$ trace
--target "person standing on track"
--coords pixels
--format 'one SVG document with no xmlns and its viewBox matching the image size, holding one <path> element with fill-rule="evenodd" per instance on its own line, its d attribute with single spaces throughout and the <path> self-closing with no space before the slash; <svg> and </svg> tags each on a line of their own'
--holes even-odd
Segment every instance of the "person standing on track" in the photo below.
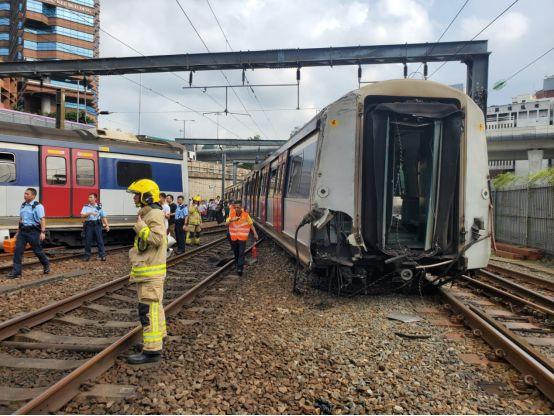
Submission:
<svg viewBox="0 0 554 416">
<path fill-rule="evenodd" d="M 42 248 L 41 243 L 45 238 L 46 227 L 45 212 L 44 206 L 37 201 L 34 201 L 38 191 L 34 188 L 27 188 L 24 193 L 24 201 L 21 205 L 20 210 L 20 214 L 19 229 L 15 236 L 16 240 L 16 244 L 13 259 L 13 270 L 7 275 L 8 279 L 21 278 L 22 266 L 21 264 L 26 244 L 29 243 L 33 251 L 43 266 L 43 273 L 46 274 L 50 273 L 50 263 Z"/>
<path fill-rule="evenodd" d="M 184 198 L 181 194 L 177 199 L 177 204 L 175 214 L 175 234 L 177 243 L 177 247 L 176 254 L 180 254 L 185 252 L 185 244 L 186 240 L 185 227 L 185 219 L 188 215 L 188 208 L 184 202 Z"/>
<path fill-rule="evenodd" d="M 174 202 L 174 198 L 172 194 L 167 194 L 166 201 L 170 209 L 170 215 L 168 219 L 168 234 L 175 238 L 175 214 L 177 206 L 178 205 Z"/>
<path fill-rule="evenodd" d="M 163 306 L 164 281 L 166 274 L 167 230 L 164 223 L 165 218 L 160 201 L 160 194 L 158 185 L 154 181 L 147 179 L 142 179 L 132 183 L 127 191 L 134 194 L 135 205 L 139 208 L 137 221 L 134 227 L 136 234 L 134 245 L 129 252 L 130 261 L 132 266 L 130 276 L 131 283 L 136 283 L 138 299 L 139 300 L 138 309 L 140 322 L 143 330 L 143 347 L 142 352 L 128 357 L 128 364 L 141 364 L 159 361 L 161 357 L 163 345 L 163 338 L 167 335 L 165 317 Z"/>
<path fill-rule="evenodd" d="M 251 218 L 247 212 L 243 210 L 241 201 L 234 201 L 233 206 L 234 209 L 226 221 L 229 228 L 229 234 L 230 242 L 234 255 L 237 274 L 242 277 L 245 258 L 245 250 L 250 231 L 252 231 L 255 240 L 258 240 L 258 235 Z"/>
<path fill-rule="evenodd" d="M 89 262 L 91 255 L 91 248 L 94 241 L 96 241 L 98 249 L 98 253 L 101 261 L 106 261 L 106 255 L 102 233 L 102 227 L 104 226 L 107 232 L 109 232 L 109 225 L 104 211 L 101 205 L 97 200 L 97 193 L 91 193 L 88 197 L 88 204 L 84 205 L 80 215 L 84 219 L 85 251 L 84 260 Z"/>
<path fill-rule="evenodd" d="M 202 220 L 202 217 L 199 206 L 202 198 L 198 195 L 193 198 L 193 201 L 189 209 L 188 215 L 185 221 L 185 223 L 188 227 L 186 238 L 186 244 L 191 244 L 193 241 L 195 245 L 200 245 L 200 236 Z M 191 233 L 195 239 L 193 240 L 191 238 Z"/>
<path fill-rule="evenodd" d="M 160 195 L 160 204 L 162 208 L 162 211 L 164 215 L 164 223 L 166 230 L 166 235 L 169 231 L 169 221 L 171 210 L 169 205 L 167 202 L 167 196 L 164 192 L 160 192 L 159 197 Z"/>
</svg>

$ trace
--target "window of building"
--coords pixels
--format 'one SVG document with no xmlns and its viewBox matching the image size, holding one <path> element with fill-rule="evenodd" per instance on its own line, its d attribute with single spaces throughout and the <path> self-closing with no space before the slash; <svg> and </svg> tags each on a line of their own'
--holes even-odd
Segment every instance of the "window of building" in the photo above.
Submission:
<svg viewBox="0 0 554 416">
<path fill-rule="evenodd" d="M 9 40 L 9 33 L 0 33 L 0 40 Z"/>
<path fill-rule="evenodd" d="M 152 169 L 151 165 L 144 163 L 137 162 L 133 162 L 119 161 L 117 164 L 117 185 L 123 187 L 127 187 L 133 182 L 140 179 L 152 179 Z"/>
<path fill-rule="evenodd" d="M 73 3 L 79 4 L 90 7 L 94 7 L 94 0 L 69 0 Z"/>
<path fill-rule="evenodd" d="M 66 185 L 67 181 L 66 159 L 62 157 L 56 156 L 47 156 L 46 159 L 46 180 L 47 184 L 52 185 Z"/>
<path fill-rule="evenodd" d="M 289 173 L 289 184 L 287 193 L 287 197 L 296 198 L 309 198 L 312 178 L 312 172 L 314 168 L 317 142 L 316 140 L 310 140 L 307 145 L 300 145 L 298 148 L 291 151 Z"/>
<path fill-rule="evenodd" d="M 0 25 L 4 25 L 9 26 L 10 24 L 10 22 L 8 18 L 0 18 Z"/>
<path fill-rule="evenodd" d="M 24 40 L 24 48 L 40 51 L 58 51 L 88 57 L 93 57 L 93 51 L 90 49 L 83 48 L 58 42 L 36 42 L 28 40 Z"/>
<path fill-rule="evenodd" d="M 0 152 L 0 183 L 15 182 L 16 178 L 16 168 L 15 155 L 12 153 Z"/>
<path fill-rule="evenodd" d="M 530 110 L 529 113 L 529 118 L 536 118 L 537 116 L 537 110 Z"/>
<path fill-rule="evenodd" d="M 548 109 L 540 109 L 539 112 L 539 117 L 548 117 Z"/>
<path fill-rule="evenodd" d="M 509 112 L 510 111 L 512 110 L 512 106 L 508 106 L 507 108 Z"/>
<path fill-rule="evenodd" d="M 0 10 L 10 10 L 10 4 L 8 3 L 0 3 Z"/>
<path fill-rule="evenodd" d="M 523 103 L 520 108 L 522 109 L 526 109 L 526 107 Z"/>
<path fill-rule="evenodd" d="M 0 48 L 0 56 L 6 56 L 10 53 L 9 52 L 8 48 Z"/>
<path fill-rule="evenodd" d="M 535 103 L 534 106 L 535 108 L 539 108 L 539 103 Z"/>
<path fill-rule="evenodd" d="M 93 186 L 95 183 L 94 165 L 94 161 L 90 159 L 76 159 L 76 181 L 77 185 L 84 186 Z"/>
</svg>

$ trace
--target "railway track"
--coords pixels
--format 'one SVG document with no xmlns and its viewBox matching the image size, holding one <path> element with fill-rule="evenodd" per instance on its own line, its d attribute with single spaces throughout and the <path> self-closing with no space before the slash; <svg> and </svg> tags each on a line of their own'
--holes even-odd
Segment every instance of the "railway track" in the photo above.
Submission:
<svg viewBox="0 0 554 416">
<path fill-rule="evenodd" d="M 40 309 L 12 319 L 0 324 L 0 413 L 34 414 L 56 411 L 80 392 L 81 385 L 97 377 L 109 368 L 118 356 L 140 341 L 141 331 L 136 310 L 136 295 L 127 275 Z M 168 272 L 165 285 L 164 304 L 167 317 L 175 314 L 218 279 L 233 262 L 226 237 L 222 237 L 188 252 L 168 260 Z"/>
<path fill-rule="evenodd" d="M 78 259 L 83 257 L 83 250 L 69 249 L 56 248 L 45 250 L 50 262 L 60 262 L 65 260 Z M 0 273 L 11 270 L 12 266 L 12 261 L 13 254 L 9 253 L 1 253 L 3 258 L 0 258 Z M 225 226 L 215 226 L 209 228 L 202 232 L 202 235 L 211 235 L 222 232 L 226 229 Z M 124 245 L 126 246 L 106 247 L 106 252 L 109 254 L 130 249 L 133 245 Z M 36 258 L 32 260 L 23 262 L 23 266 L 28 266 L 40 264 L 40 262 Z M 35 255 L 34 253 L 26 251 L 25 254 L 24 259 Z M 64 250 L 71 250 L 71 252 L 64 254 Z"/>
<path fill-rule="evenodd" d="M 554 402 L 554 285 L 550 281 L 531 275 L 496 266 L 489 266 L 485 270 L 481 270 L 474 276 L 464 276 L 449 288 L 444 287 L 440 288 L 440 294 L 458 316 L 493 348 L 496 356 L 506 360 L 522 373 L 525 383 L 539 389 L 545 396 Z"/>
</svg>

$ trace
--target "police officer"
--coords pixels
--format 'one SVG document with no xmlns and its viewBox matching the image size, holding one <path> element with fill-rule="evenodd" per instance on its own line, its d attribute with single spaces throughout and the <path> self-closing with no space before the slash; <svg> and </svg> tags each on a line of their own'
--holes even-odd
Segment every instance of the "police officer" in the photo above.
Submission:
<svg viewBox="0 0 554 416">
<path fill-rule="evenodd" d="M 91 254 L 91 248 L 94 240 L 97 242 L 98 252 L 101 261 L 106 261 L 106 256 L 102 233 L 102 227 L 103 225 L 108 233 L 109 231 L 109 225 L 107 221 L 106 215 L 101 205 L 97 200 L 97 193 L 91 193 L 88 197 L 88 204 L 84 205 L 81 212 L 81 218 L 85 219 L 83 226 L 85 235 L 85 251 L 84 260 L 89 262 Z"/>
<path fill-rule="evenodd" d="M 130 282 L 136 284 L 139 303 L 138 308 L 140 322 L 143 330 L 143 349 L 141 353 L 129 356 L 127 361 L 131 364 L 143 364 L 160 360 L 163 346 L 163 338 L 167 336 L 163 301 L 164 281 L 166 274 L 166 262 L 167 240 L 164 214 L 160 202 L 160 194 L 158 185 L 150 179 L 142 179 L 132 183 L 128 188 L 128 192 L 133 193 L 135 205 L 139 208 L 137 221 L 134 227 L 136 234 L 134 245 L 129 252 L 131 265 Z"/>
<path fill-rule="evenodd" d="M 245 250 L 250 231 L 252 231 L 254 238 L 258 241 L 258 236 L 252 220 L 248 213 L 242 209 L 242 205 L 241 201 L 234 201 L 233 207 L 234 209 L 226 221 L 229 228 L 229 234 L 230 242 L 234 255 L 237 274 L 242 277 L 245 258 Z"/>
<path fill-rule="evenodd" d="M 182 254 L 185 250 L 185 240 L 186 242 L 185 233 L 185 219 L 188 215 L 188 207 L 184 203 L 184 198 L 181 194 L 177 199 L 177 204 L 175 212 L 175 235 L 177 243 L 177 247 L 176 254 Z"/>
<path fill-rule="evenodd" d="M 26 188 L 24 195 L 24 201 L 21 206 L 20 211 L 20 216 L 19 229 L 16 235 L 16 245 L 13 260 L 13 269 L 8 275 L 9 280 L 21 277 L 22 268 L 21 263 L 26 244 L 29 243 L 33 251 L 43 266 L 44 275 L 50 273 L 50 264 L 41 246 L 41 241 L 45 240 L 46 223 L 44 206 L 37 201 L 34 201 L 38 191 L 34 188 Z"/>
</svg>

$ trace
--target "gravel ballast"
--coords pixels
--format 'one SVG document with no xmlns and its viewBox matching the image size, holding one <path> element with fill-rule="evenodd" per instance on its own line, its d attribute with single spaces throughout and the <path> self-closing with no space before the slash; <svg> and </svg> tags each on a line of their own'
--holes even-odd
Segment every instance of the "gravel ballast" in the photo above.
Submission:
<svg viewBox="0 0 554 416">
<path fill-rule="evenodd" d="M 169 413 L 385 413 L 389 414 L 426 413 L 551 414 L 551 404 L 538 391 L 523 384 L 520 375 L 506 362 L 496 359 L 487 345 L 465 328 L 450 322 L 444 309 L 431 297 L 399 295 L 348 298 L 337 298 L 317 290 L 297 297 L 291 293 L 293 262 L 280 250 L 268 241 L 259 247 L 259 263 L 249 268 L 246 279 L 226 278 L 197 299 L 190 307 L 197 307 L 169 318 L 168 333 L 179 338 L 166 344 L 163 361 L 159 365 L 136 367 L 126 364 L 123 358 L 96 382 L 133 385 L 137 388 L 136 397 L 123 400 L 75 399 L 62 410 L 68 413 L 120 414 Z M 390 313 L 416 315 L 423 319 L 419 322 L 405 323 L 388 319 Z"/>
</svg>

